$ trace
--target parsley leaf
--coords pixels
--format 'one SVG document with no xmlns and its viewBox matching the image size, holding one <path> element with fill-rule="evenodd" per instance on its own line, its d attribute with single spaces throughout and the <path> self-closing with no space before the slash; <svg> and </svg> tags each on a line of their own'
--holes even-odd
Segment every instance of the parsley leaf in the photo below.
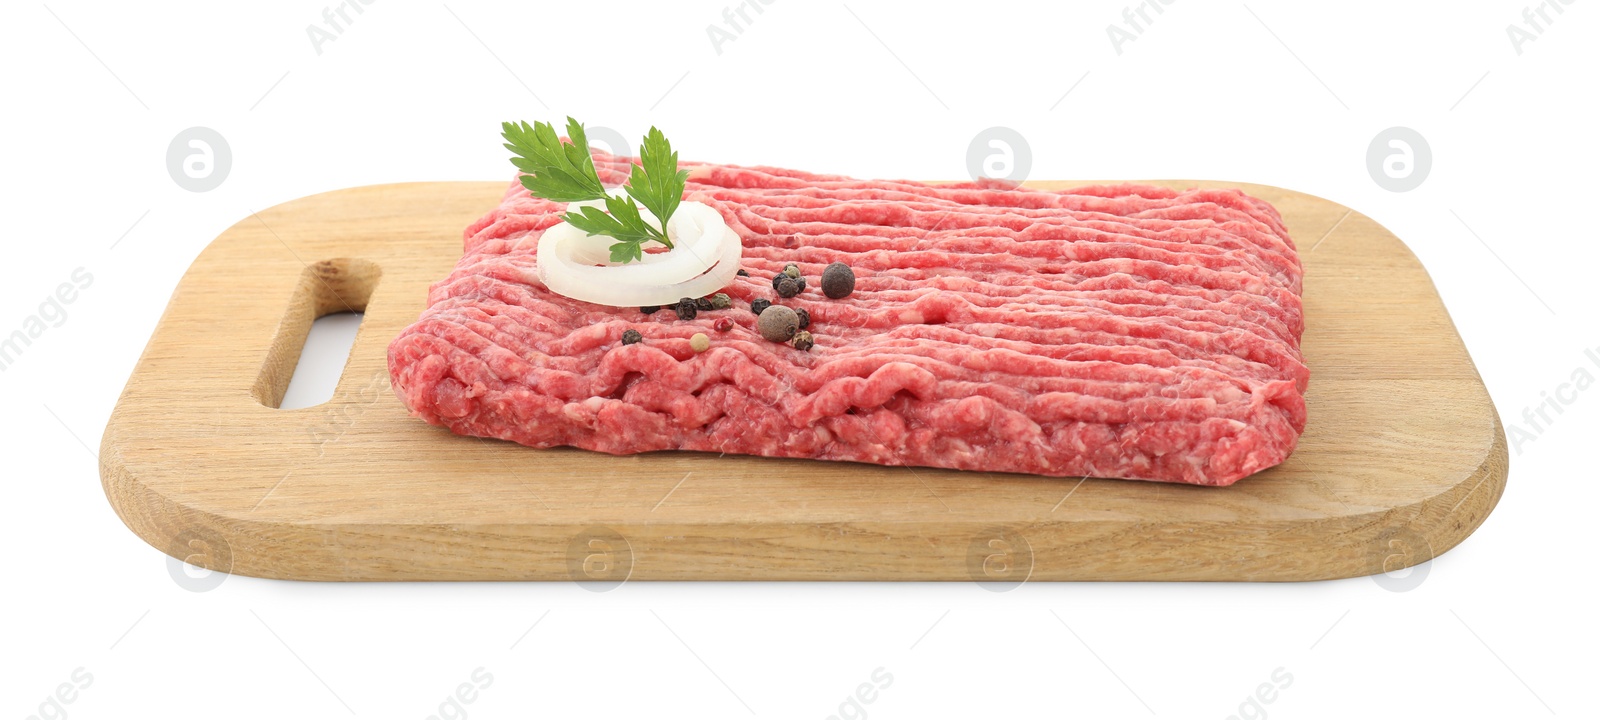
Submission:
<svg viewBox="0 0 1600 720">
<path fill-rule="evenodd" d="M 657 231 L 643 220 L 633 200 L 624 197 L 607 196 L 605 212 L 595 207 L 582 207 L 577 213 L 569 212 L 563 217 L 565 221 L 590 235 L 603 235 L 611 237 L 619 241 L 610 247 L 611 261 L 619 263 L 624 263 L 642 259 L 642 244 L 653 240 L 663 241 L 664 237 L 657 237 Z"/>
<path fill-rule="evenodd" d="M 634 165 L 624 189 L 628 197 L 610 195 L 598 177 L 582 125 L 569 116 L 566 131 L 570 142 L 563 142 L 549 123 L 502 123 L 505 147 L 516 155 L 510 160 L 523 174 L 519 182 L 535 196 L 560 203 L 605 199 L 606 210 L 588 206 L 565 213 L 563 220 L 590 235 L 605 235 L 618 241 L 610 247 L 611 262 L 626 263 L 643 259 L 643 243 L 655 241 L 672 248 L 666 224 L 681 202 L 689 172 L 678 170 L 678 157 L 661 131 L 652 127 L 643 140 L 639 165 Z M 646 223 L 635 203 L 648 209 L 660 222 L 659 228 Z"/>
<path fill-rule="evenodd" d="M 505 147 L 515 153 L 512 163 L 525 173 L 520 182 L 535 196 L 558 202 L 570 202 L 605 198 L 607 194 L 596 172 L 582 127 L 577 121 L 569 117 L 567 131 L 572 143 L 562 143 L 549 123 L 538 122 L 531 127 L 526 123 L 503 123 L 503 136 L 507 141 Z"/>
<path fill-rule="evenodd" d="M 665 234 L 667 221 L 680 204 L 689 172 L 678 170 L 678 156 L 662 133 L 652 126 L 641 144 L 640 164 L 632 167 L 626 190 L 628 195 L 649 210 L 660 220 L 662 233 Z"/>
</svg>

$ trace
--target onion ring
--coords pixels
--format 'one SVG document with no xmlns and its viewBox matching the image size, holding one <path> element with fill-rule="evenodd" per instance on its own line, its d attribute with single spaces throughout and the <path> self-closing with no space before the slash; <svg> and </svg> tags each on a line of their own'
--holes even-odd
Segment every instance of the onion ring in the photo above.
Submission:
<svg viewBox="0 0 1600 720">
<path fill-rule="evenodd" d="M 700 298 L 726 287 L 736 275 L 742 253 L 742 241 L 715 209 L 698 202 L 683 202 L 668 221 L 667 232 L 675 247 L 664 252 L 645 252 L 642 260 L 623 264 L 610 262 L 609 247 L 617 241 L 605 235 L 592 236 L 567 223 L 560 223 L 544 231 L 537 248 L 537 279 L 553 292 L 574 299 L 615 307 L 669 305 L 684 297 Z M 569 210 L 586 206 L 603 206 L 603 200 L 568 204 Z M 641 208 L 641 216 L 653 224 L 656 218 Z M 645 249 L 664 246 L 652 241 L 644 244 Z"/>
</svg>

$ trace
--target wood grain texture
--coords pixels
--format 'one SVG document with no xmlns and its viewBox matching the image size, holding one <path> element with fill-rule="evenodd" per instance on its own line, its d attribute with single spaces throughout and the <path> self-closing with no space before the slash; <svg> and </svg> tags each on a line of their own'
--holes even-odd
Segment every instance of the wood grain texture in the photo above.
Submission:
<svg viewBox="0 0 1600 720">
<path fill-rule="evenodd" d="M 262 577 L 316 580 L 967 580 L 1002 583 L 1030 580 L 1310 580 L 1366 575 L 1420 563 L 1456 545 L 1483 521 L 1501 496 L 1508 470 L 1506 443 L 1491 401 L 1427 274 L 1403 243 L 1371 219 L 1320 198 L 1266 186 L 1171 180 L 1170 187 L 1239 186 L 1281 210 L 1306 266 L 1304 354 L 1312 370 L 1307 431 L 1289 461 L 1224 489 L 1100 479 L 1084 480 L 675 452 L 616 457 L 572 449 L 535 450 L 503 442 L 459 437 L 410 417 L 389 389 L 385 347 L 424 308 L 427 285 L 446 276 L 460 256 L 462 228 L 497 204 L 505 183 L 422 183 L 354 188 L 295 200 L 242 220 L 206 248 L 182 280 L 109 421 L 102 443 L 102 483 L 112 505 L 135 534 L 169 554 L 212 569 Z M 277 410 L 313 318 L 347 308 L 367 313 L 332 401 L 315 408 Z M 1031 183 L 1058 189 L 1078 183 Z"/>
</svg>

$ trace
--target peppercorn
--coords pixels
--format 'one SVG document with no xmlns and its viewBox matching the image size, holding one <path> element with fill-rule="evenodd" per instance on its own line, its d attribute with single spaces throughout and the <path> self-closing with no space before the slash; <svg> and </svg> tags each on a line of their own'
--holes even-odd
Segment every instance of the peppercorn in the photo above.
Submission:
<svg viewBox="0 0 1600 720">
<path fill-rule="evenodd" d="M 832 299 L 841 299 L 852 294 L 855 286 L 855 276 L 853 270 L 847 265 L 841 262 L 834 262 L 825 267 L 821 276 L 821 285 L 824 295 Z"/>
<path fill-rule="evenodd" d="M 785 276 L 781 276 L 780 281 L 776 284 L 775 288 L 778 295 L 783 298 L 791 298 L 799 294 L 801 287 L 799 283 L 793 278 Z"/>
<path fill-rule="evenodd" d="M 685 297 L 680 299 L 675 305 L 674 308 L 680 320 L 691 320 L 695 319 L 698 309 L 697 304 L 694 299 Z"/>
<path fill-rule="evenodd" d="M 716 293 L 709 298 L 713 309 L 726 309 L 731 306 L 731 299 L 729 295 L 725 293 Z"/>
<path fill-rule="evenodd" d="M 770 300 L 764 299 L 757 299 L 751 302 L 751 309 L 753 313 L 759 316 L 772 304 Z"/>
<path fill-rule="evenodd" d="M 784 267 L 783 273 L 791 278 L 801 278 L 801 272 L 799 268 L 796 264 L 790 263 Z"/>
<path fill-rule="evenodd" d="M 771 281 L 771 284 L 774 290 L 776 290 L 779 282 L 789 277 L 781 272 L 775 275 L 774 275 Z"/>
<path fill-rule="evenodd" d="M 782 306 L 772 306 L 760 315 L 758 322 L 758 329 L 763 337 L 774 342 L 786 342 L 793 338 L 798 329 L 798 316 L 792 309 Z"/>
<path fill-rule="evenodd" d="M 715 308 L 709 298 L 696 298 L 694 301 L 698 311 L 709 311 Z"/>
<path fill-rule="evenodd" d="M 749 272 L 746 270 L 741 268 L 735 273 L 739 276 L 749 277 Z"/>
<path fill-rule="evenodd" d="M 797 350 L 806 351 L 810 349 L 814 346 L 814 341 L 811 333 L 802 330 L 795 334 L 793 338 L 793 345 Z"/>
<path fill-rule="evenodd" d="M 622 345 L 631 345 L 642 341 L 642 336 L 640 332 L 635 329 L 629 328 L 624 330 L 621 336 Z"/>
<path fill-rule="evenodd" d="M 714 330 L 721 332 L 730 332 L 734 325 L 733 321 L 729 317 L 718 317 L 714 323 Z"/>
<path fill-rule="evenodd" d="M 690 337 L 690 346 L 693 351 L 697 353 L 705 352 L 710 346 L 710 339 L 705 333 L 697 333 Z"/>
<path fill-rule="evenodd" d="M 795 311 L 798 317 L 798 328 L 803 330 L 809 327 L 811 321 L 808 311 L 802 308 L 796 308 Z"/>
<path fill-rule="evenodd" d="M 641 312 L 648 315 L 652 314 L 660 310 L 660 306 L 641 306 L 640 309 Z"/>
<path fill-rule="evenodd" d="M 803 277 L 795 278 L 795 280 L 798 285 L 798 292 L 803 292 L 807 287 L 807 280 Z"/>
</svg>

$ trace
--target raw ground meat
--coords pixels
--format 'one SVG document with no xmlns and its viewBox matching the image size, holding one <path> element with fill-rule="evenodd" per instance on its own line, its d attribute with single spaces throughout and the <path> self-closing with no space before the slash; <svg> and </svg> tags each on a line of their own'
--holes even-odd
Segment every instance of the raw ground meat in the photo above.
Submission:
<svg viewBox="0 0 1600 720">
<path fill-rule="evenodd" d="M 1077 477 L 1090 475 L 1223 486 L 1281 462 L 1292 452 L 1307 419 L 1303 395 L 1310 374 L 1300 354 L 1302 267 L 1284 225 L 1273 207 L 1236 190 L 1175 190 L 1142 185 L 1092 186 L 1057 192 L 1021 189 L 995 180 L 939 186 L 906 181 L 867 181 L 781 169 L 683 163 L 692 172 L 685 198 L 716 208 L 744 241 L 743 276 L 726 289 L 735 305 L 680 322 L 670 308 L 649 315 L 572 300 L 545 290 L 533 273 L 538 236 L 559 221 L 565 205 L 534 198 L 515 181 L 499 206 L 465 231 L 464 255 L 453 273 L 430 289 L 427 311 L 388 348 L 394 390 L 414 415 L 460 434 L 499 438 L 535 447 L 566 445 L 615 454 L 674 449 Z M 808 352 L 760 338 L 749 303 L 759 297 L 809 311 L 815 346 Z M 838 301 L 821 295 L 819 272 L 834 260 L 851 265 L 857 277 L 855 294 Z M 799 265 L 809 284 L 795 299 L 778 299 L 770 280 L 790 261 Z M 607 186 L 623 183 L 631 160 L 595 153 L 596 165 Z M 713 338 L 709 352 L 693 353 L 688 339 L 700 331 Z M 623 346 L 619 336 L 632 327 L 644 342 Z M 721 316 L 734 320 L 730 333 L 712 330 Z"/>
</svg>

